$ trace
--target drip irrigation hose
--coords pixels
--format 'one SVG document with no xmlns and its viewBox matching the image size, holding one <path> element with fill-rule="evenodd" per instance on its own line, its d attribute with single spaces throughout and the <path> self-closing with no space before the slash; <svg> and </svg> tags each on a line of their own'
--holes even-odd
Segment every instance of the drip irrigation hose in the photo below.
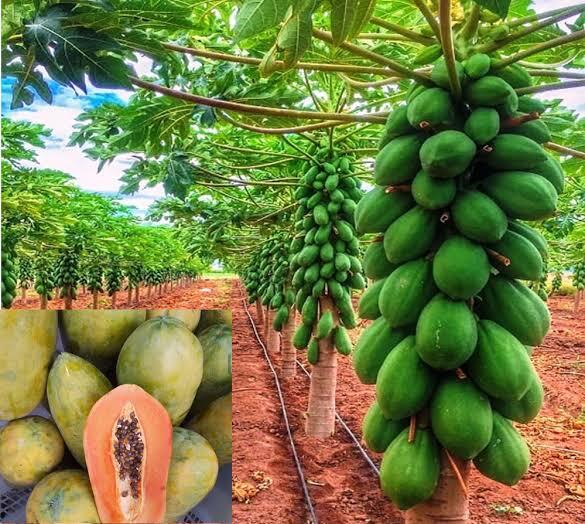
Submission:
<svg viewBox="0 0 585 524">
<path fill-rule="evenodd" d="M 278 375 L 272 363 L 266 348 L 260 337 L 255 324 L 247 306 L 246 298 L 244 295 L 242 298 L 243 305 L 257 340 L 263 350 L 264 354 L 274 378 L 282 410 L 284 420 L 293 455 L 299 476 L 305 500 L 310 512 L 313 524 L 318 524 L 318 520 L 315 513 L 314 507 L 311 501 L 308 488 L 294 442 L 286 408 Z"/>
</svg>

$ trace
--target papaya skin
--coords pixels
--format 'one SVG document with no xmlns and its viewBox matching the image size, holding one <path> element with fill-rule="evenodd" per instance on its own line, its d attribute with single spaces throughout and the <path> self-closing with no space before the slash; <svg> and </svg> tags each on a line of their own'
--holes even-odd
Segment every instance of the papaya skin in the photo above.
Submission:
<svg viewBox="0 0 585 524">
<path fill-rule="evenodd" d="M 87 474 L 80 470 L 66 470 L 52 473 L 45 477 L 34 489 L 30 496 L 26 506 L 26 522 L 30 524 L 83 523 L 100 523 L 89 480 Z"/>
<path fill-rule="evenodd" d="M 205 310 L 201 312 L 201 316 L 196 330 L 196 334 L 198 334 L 211 325 L 219 323 L 228 324 L 226 325 L 232 326 L 232 314 L 231 310 Z"/>
<path fill-rule="evenodd" d="M 51 359 L 54 352 L 57 334 L 57 311 L 19 311 L 1 310 L 0 315 L 0 339 L 6 350 L 0 351 L 0 420 L 11 420 L 22 417 L 28 414 L 43 400 Z"/>
<path fill-rule="evenodd" d="M 192 331 L 195 331 L 199 323 L 201 316 L 201 311 L 199 310 L 185 309 L 187 310 L 179 309 L 158 309 L 156 310 L 148 310 L 146 313 L 146 320 L 147 320 L 161 316 L 170 316 L 178 319 L 184 322 L 187 327 Z"/>
<path fill-rule="evenodd" d="M 62 460 L 64 453 L 64 442 L 56 426 L 51 421 L 39 416 L 33 416 L 14 420 L 0 430 L 0 475 L 11 485 L 19 487 L 33 486 L 54 469 Z"/>
</svg>

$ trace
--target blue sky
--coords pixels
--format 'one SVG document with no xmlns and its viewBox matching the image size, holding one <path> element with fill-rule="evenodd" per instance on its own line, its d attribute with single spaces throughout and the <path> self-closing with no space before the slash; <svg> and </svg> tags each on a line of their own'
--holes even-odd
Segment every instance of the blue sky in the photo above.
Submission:
<svg viewBox="0 0 585 524">
<path fill-rule="evenodd" d="M 54 95 L 54 101 L 51 106 L 36 98 L 33 105 L 16 111 L 9 111 L 11 95 L 11 80 L 2 79 L 2 114 L 17 120 L 24 120 L 44 125 L 53 130 L 53 136 L 46 144 L 45 149 L 39 149 L 38 154 L 39 163 L 44 167 L 66 172 L 72 175 L 82 189 L 109 195 L 116 195 L 120 186 L 119 179 L 125 170 L 133 161 L 129 155 L 117 158 L 114 162 L 105 166 L 101 172 L 97 173 L 97 163 L 87 158 L 79 147 L 67 147 L 67 143 L 72 132 L 76 117 L 85 110 L 109 102 L 124 104 L 130 96 L 130 91 L 100 90 L 89 87 L 87 95 L 77 95 L 71 90 L 55 84 L 51 85 Z M 120 202 L 136 207 L 136 215 L 144 216 L 148 207 L 158 198 L 165 195 L 160 185 L 153 188 L 146 188 L 134 195 L 119 197 Z M 577 89 L 567 90 L 550 93 L 550 98 L 562 98 L 566 106 L 578 110 L 581 114 L 585 114 L 585 99 L 582 95 L 582 87 Z M 575 4 L 575 0 L 539 0 L 534 3 L 537 12 Z M 135 64 L 138 75 L 150 71 L 150 60 L 144 59 Z"/>
</svg>

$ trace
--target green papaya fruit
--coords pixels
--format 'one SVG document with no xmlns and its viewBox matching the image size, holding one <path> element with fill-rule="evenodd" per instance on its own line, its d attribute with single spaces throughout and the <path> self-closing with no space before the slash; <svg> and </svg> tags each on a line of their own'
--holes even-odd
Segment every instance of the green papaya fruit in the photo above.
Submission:
<svg viewBox="0 0 585 524">
<path fill-rule="evenodd" d="M 393 110 L 388 117 L 385 126 L 379 145 L 379 149 L 381 149 L 392 140 L 398 137 L 416 132 L 416 129 L 411 126 L 407 118 L 407 106 L 403 105 Z"/>
<path fill-rule="evenodd" d="M 481 317 L 496 322 L 507 330 L 523 344 L 533 346 L 541 344 L 550 327 L 550 315 L 546 306 L 536 293 L 520 282 L 501 276 L 492 275 L 488 283 L 482 291 L 479 305 L 479 313 Z"/>
<path fill-rule="evenodd" d="M 528 171 L 532 167 L 547 159 L 545 152 L 539 144 L 529 138 L 520 135 L 508 134 L 499 134 L 491 143 L 493 150 L 484 156 L 483 160 L 488 166 L 497 170 L 504 170 L 508 171 L 519 170 L 523 170 Z"/>
<path fill-rule="evenodd" d="M 339 175 L 336 173 L 328 176 L 325 181 L 324 184 L 325 189 L 329 192 L 331 192 L 335 190 L 339 184 Z"/>
<path fill-rule="evenodd" d="M 492 406 L 496 411 L 508 419 L 518 422 L 526 424 L 535 419 L 543 404 L 544 400 L 544 391 L 542 383 L 536 372 L 532 382 L 528 390 L 520 400 L 511 400 L 505 401 L 497 399 L 492 399 Z"/>
<path fill-rule="evenodd" d="M 378 372 L 386 357 L 393 348 L 406 337 L 406 333 L 402 329 L 391 328 L 383 317 L 379 317 L 361 333 L 355 348 L 353 355 L 353 366 L 356 374 L 362 383 L 367 384 L 375 384 Z"/>
<path fill-rule="evenodd" d="M 496 106 L 496 110 L 497 110 L 501 118 L 506 120 L 512 117 L 517 112 L 518 108 L 518 97 L 515 91 L 512 91 L 508 96 L 503 104 Z"/>
<path fill-rule="evenodd" d="M 386 278 L 374 282 L 368 287 L 361 297 L 358 306 L 358 313 L 361 318 L 373 320 L 379 318 L 381 314 L 378 303 L 380 294 L 386 280 Z"/>
<path fill-rule="evenodd" d="M 318 301 L 316 297 L 308 296 L 303 304 L 301 313 L 302 319 L 302 323 L 311 326 L 315 323 L 317 319 L 318 309 Z"/>
<path fill-rule="evenodd" d="M 475 317 L 465 302 L 452 300 L 442 294 L 437 294 L 423 309 L 418 319 L 416 327 L 416 349 L 421 359 L 427 364 L 435 369 L 444 370 L 455 369 L 462 365 L 474 352 L 477 342 L 477 329 Z"/>
<path fill-rule="evenodd" d="M 425 129 L 429 127 L 435 129 L 447 128 L 453 125 L 456 121 L 456 114 L 452 99 L 449 93 L 443 89 L 439 88 L 431 88 L 422 91 L 419 95 L 408 103 L 407 110 L 407 116 L 408 120 L 413 127 L 417 129 Z"/>
<path fill-rule="evenodd" d="M 409 442 L 409 431 L 407 427 L 391 443 L 384 454 L 380 470 L 380 481 L 383 492 L 400 510 L 406 510 L 426 500 L 432 496 L 438 484 L 440 472 L 440 454 L 437 442 L 429 429 L 417 428 L 414 442 Z"/>
<path fill-rule="evenodd" d="M 441 45 L 437 44 L 431 44 L 416 55 L 412 61 L 413 64 L 420 65 L 425 65 L 433 62 L 442 56 L 442 49 Z"/>
<path fill-rule="evenodd" d="M 536 119 L 525 122 L 521 124 L 505 128 L 506 133 L 524 136 L 539 144 L 551 141 L 552 138 L 549 130 L 546 124 L 542 120 Z"/>
<path fill-rule="evenodd" d="M 306 245 L 301 251 L 298 256 L 298 261 L 301 266 L 307 267 L 313 264 L 319 255 L 319 250 L 320 250 L 319 246 L 310 244 L 312 245 Z"/>
<path fill-rule="evenodd" d="M 306 348 L 311 338 L 312 332 L 312 325 L 301 323 L 296 330 L 293 337 L 293 344 L 295 348 L 300 350 Z"/>
<path fill-rule="evenodd" d="M 354 237 L 354 231 L 351 225 L 347 221 L 341 220 L 336 220 L 335 225 L 336 232 L 339 238 L 343 241 L 347 242 L 351 241 Z"/>
<path fill-rule="evenodd" d="M 485 194 L 478 191 L 467 191 L 458 193 L 451 207 L 451 217 L 458 231 L 466 237 L 477 242 L 484 243 L 491 243 L 496 242 L 502 238 L 508 227 L 508 221 L 505 214 L 493 200 Z"/>
<path fill-rule="evenodd" d="M 461 236 L 454 236 L 444 241 L 433 259 L 433 277 L 436 285 L 442 292 L 454 299 L 467 300 L 479 293 L 488 281 L 490 273 L 490 266 L 487 255 L 481 246 Z"/>
<path fill-rule="evenodd" d="M 532 382 L 535 372 L 529 357 L 523 345 L 509 331 L 490 320 L 483 319 L 478 322 L 478 343 L 475 351 L 466 364 L 465 369 L 468 376 L 484 391 L 493 397 L 504 400 L 519 400 L 528 390 Z"/>
<path fill-rule="evenodd" d="M 467 378 L 461 379 L 454 376 L 447 376 L 439 383 L 431 400 L 430 407 L 431 426 L 434 434 L 440 444 L 452 454 L 464 460 L 470 459 L 478 455 L 490 443 L 493 427 L 493 415 L 488 397 Z"/>
<path fill-rule="evenodd" d="M 525 220 L 540 220 L 553 215 L 555 211 L 558 197 L 557 193 L 553 185 L 547 180 L 539 175 L 520 171 L 506 171 L 491 175 L 482 181 L 480 187 L 483 192 L 487 193 L 510 218 L 517 218 Z"/>
<path fill-rule="evenodd" d="M 398 266 L 389 262 L 386 258 L 384 250 L 384 246 L 382 241 L 373 241 L 368 247 L 365 252 L 363 260 L 363 270 L 366 277 L 373 280 L 377 280 L 387 276 Z"/>
<path fill-rule="evenodd" d="M 431 73 L 431 80 L 438 86 L 446 90 L 450 90 L 451 88 L 448 70 L 444 59 L 441 57 L 435 64 Z M 455 66 L 457 76 L 461 84 L 465 84 L 465 71 L 463 66 L 460 62 L 456 61 Z"/>
<path fill-rule="evenodd" d="M 536 112 L 540 114 L 545 113 L 546 107 L 543 102 L 535 98 L 525 95 L 523 96 L 519 97 L 518 102 L 518 110 L 524 113 Z"/>
<path fill-rule="evenodd" d="M 351 340 L 344 326 L 339 326 L 335 327 L 333 335 L 334 345 L 338 352 L 343 355 L 347 355 L 351 354 L 352 349 L 352 345 Z"/>
<path fill-rule="evenodd" d="M 512 278 L 535 281 L 540 279 L 543 273 L 544 265 L 541 255 L 533 244 L 523 236 L 512 231 L 507 231 L 502 238 L 502 239 L 490 246 L 496 252 L 506 257 L 510 261 L 509 265 L 505 265 L 499 259 L 494 259 L 492 263 L 502 275 Z"/>
<path fill-rule="evenodd" d="M 387 277 L 379 298 L 380 311 L 392 328 L 414 324 L 423 308 L 436 293 L 437 289 L 432 276 L 432 262 L 421 258 L 401 265 Z"/>
<path fill-rule="evenodd" d="M 560 163 L 553 157 L 546 152 L 547 160 L 536 165 L 530 168 L 530 172 L 542 176 L 552 184 L 559 195 L 563 193 L 564 190 L 565 180 L 563 169 Z"/>
<path fill-rule="evenodd" d="M 464 129 L 465 134 L 477 144 L 482 145 L 486 144 L 495 138 L 498 134 L 500 130 L 500 115 L 495 109 L 487 107 L 479 107 L 474 109 L 465 122 Z"/>
<path fill-rule="evenodd" d="M 318 321 L 317 326 L 315 331 L 315 335 L 317 339 L 323 339 L 329 336 L 334 328 L 334 320 L 332 312 L 328 310 L 323 313 Z"/>
<path fill-rule="evenodd" d="M 492 437 L 488 445 L 473 461 L 474 465 L 482 474 L 491 479 L 510 486 L 515 485 L 527 471 L 530 463 L 530 451 L 522 437 L 510 422 L 495 411 L 493 417 L 493 428 Z"/>
<path fill-rule="evenodd" d="M 313 264 L 304 270 L 304 282 L 308 284 L 315 284 L 319 280 L 320 274 L 320 269 L 321 267 L 318 261 Z"/>
<path fill-rule="evenodd" d="M 450 178 L 446 179 L 437 178 L 430 176 L 426 171 L 422 170 L 415 176 L 411 186 L 411 191 L 415 201 L 420 206 L 429 210 L 436 210 L 444 208 L 450 204 L 455 197 L 457 191 L 455 180 Z"/>
<path fill-rule="evenodd" d="M 508 224 L 508 229 L 517 233 L 523 236 L 532 242 L 539 252 L 544 261 L 548 258 L 548 245 L 546 240 L 538 231 L 523 223 L 515 220 L 510 220 Z"/>
<path fill-rule="evenodd" d="M 387 192 L 385 187 L 377 186 L 366 194 L 358 203 L 354 217 L 357 232 L 362 234 L 367 233 L 380 233 L 385 232 L 389 225 L 414 206 L 414 202 L 409 192 Z"/>
<path fill-rule="evenodd" d="M 503 68 L 496 68 L 492 67 L 490 74 L 500 78 L 507 82 L 513 89 L 528 87 L 533 84 L 532 78 L 525 68 L 517 64 L 512 64 Z"/>
<path fill-rule="evenodd" d="M 416 258 L 428 252 L 435 238 L 439 223 L 437 213 L 426 209 L 420 206 L 416 206 L 407 212 L 391 224 L 386 231 L 384 238 L 384 248 L 387 260 L 396 264 L 408 261 Z"/>
<path fill-rule="evenodd" d="M 407 92 L 406 98 L 407 104 L 409 104 L 419 95 L 426 90 L 428 88 L 424 85 L 416 83 L 412 83 L 414 84 L 411 84 Z"/>
<path fill-rule="evenodd" d="M 424 141 L 424 137 L 420 134 L 411 134 L 398 137 L 392 140 L 380 150 L 375 160 L 374 175 L 374 180 L 376 184 L 385 186 L 395 184 L 400 184 L 412 180 L 421 167 L 419 153 L 421 147 Z"/>
<path fill-rule="evenodd" d="M 335 269 L 338 271 L 348 271 L 351 266 L 351 262 L 347 254 L 343 253 L 336 253 L 334 260 Z"/>
<path fill-rule="evenodd" d="M 331 244 L 327 242 L 320 247 L 319 256 L 320 260 L 324 262 L 329 262 L 333 260 L 334 258 L 335 253 L 334 248 Z"/>
<path fill-rule="evenodd" d="M 319 358 L 319 344 L 317 339 L 313 338 L 309 343 L 307 350 L 307 361 L 312 365 L 318 364 Z"/>
<path fill-rule="evenodd" d="M 464 133 L 454 130 L 447 130 L 438 133 L 427 139 L 420 149 L 420 159 L 423 169 L 432 176 L 440 178 L 451 178 L 459 175 L 465 171 L 471 163 L 476 153 L 476 147 L 474 142 Z"/>
<path fill-rule="evenodd" d="M 368 448 L 372 451 L 379 453 L 383 453 L 390 444 L 407 425 L 409 420 L 390 421 L 386 419 L 376 401 L 375 400 L 366 413 L 362 423 L 362 432 L 363 438 Z"/>
<path fill-rule="evenodd" d="M 492 75 L 488 75 L 480 78 L 468 84 L 464 90 L 464 98 L 471 106 L 494 107 L 505 103 L 509 95 L 514 92 L 513 88 L 504 80 L 498 77 Z"/>
<path fill-rule="evenodd" d="M 432 396 L 437 380 L 438 375 L 427 365 L 421 360 L 415 348 L 415 336 L 408 336 L 392 349 L 385 359 L 378 373 L 376 384 L 376 395 L 377 401 L 385 417 L 390 420 L 399 420 L 410 416 L 421 410 Z"/>
<path fill-rule="evenodd" d="M 469 57 L 466 61 L 464 65 L 464 69 L 467 75 L 472 79 L 476 79 L 480 78 L 484 76 L 489 72 L 491 65 L 491 61 L 489 56 L 480 52 Z"/>
</svg>

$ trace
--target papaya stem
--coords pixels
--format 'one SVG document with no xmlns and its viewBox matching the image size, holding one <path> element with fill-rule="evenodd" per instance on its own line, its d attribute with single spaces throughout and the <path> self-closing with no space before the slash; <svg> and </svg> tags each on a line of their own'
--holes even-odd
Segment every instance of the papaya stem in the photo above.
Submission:
<svg viewBox="0 0 585 524">
<path fill-rule="evenodd" d="M 480 7 L 478 3 L 473 3 L 471 8 L 467 16 L 467 19 L 462 28 L 460 32 L 460 37 L 466 42 L 470 42 L 476 35 L 478 29 L 480 17 Z"/>
<path fill-rule="evenodd" d="M 505 59 L 498 62 L 492 66 L 496 69 L 500 69 L 525 58 L 546 50 L 562 45 L 583 39 L 585 36 L 585 30 L 581 30 L 573 33 L 561 36 L 531 47 L 523 51 L 518 52 Z"/>
<path fill-rule="evenodd" d="M 389 30 L 406 37 L 413 41 L 418 42 L 425 45 L 430 45 L 434 43 L 434 39 L 417 32 L 410 30 L 399 25 L 385 20 L 381 18 L 373 16 L 369 21 L 378 26 Z"/>
<path fill-rule="evenodd" d="M 581 79 L 579 80 L 575 80 L 535 86 L 530 86 L 516 89 L 516 93 L 519 95 L 530 94 L 552 91 L 556 90 L 569 89 L 577 87 L 585 86 L 585 79 Z"/>
<path fill-rule="evenodd" d="M 441 41 L 441 33 L 439 25 L 432 12 L 424 0 L 415 0 L 412 2 L 416 5 L 434 33 L 440 44 Z"/>
<path fill-rule="evenodd" d="M 390 84 L 396 83 L 402 79 L 401 77 L 389 77 L 381 80 L 369 82 L 357 81 L 344 74 L 340 74 L 341 78 L 348 83 L 351 87 L 358 88 L 372 88 L 379 87 Z"/>
<path fill-rule="evenodd" d="M 462 368 L 457 368 L 455 371 L 456 377 L 459 379 L 463 379 L 467 378 L 467 376 L 463 370 Z"/>
<path fill-rule="evenodd" d="M 485 248 L 488 255 L 495 260 L 496 260 L 503 265 L 507 267 L 511 264 L 511 263 L 510 259 L 499 253 L 489 248 Z"/>
<path fill-rule="evenodd" d="M 534 76 L 553 77 L 558 78 L 562 78 L 581 79 L 585 78 L 585 73 L 581 73 L 569 71 L 560 71 L 549 69 L 537 69 L 528 71 L 529 75 Z"/>
<path fill-rule="evenodd" d="M 547 142 L 543 144 L 545 148 L 555 151 L 563 155 L 572 156 L 578 158 L 585 159 L 585 152 L 573 149 L 551 142 Z"/>
<path fill-rule="evenodd" d="M 445 448 L 444 450 L 445 454 L 453 471 L 454 472 L 462 491 L 467 499 L 468 493 L 467 487 L 463 478 L 453 458 L 449 452 Z"/>
<path fill-rule="evenodd" d="M 410 443 L 414 442 L 416 435 L 417 419 L 416 415 L 412 415 L 410 418 L 409 427 L 408 442 Z"/>
<path fill-rule="evenodd" d="M 523 17 L 508 21 L 507 25 L 511 28 L 528 23 L 540 20 L 555 15 L 568 9 L 577 8 L 581 8 L 581 9 L 585 7 L 585 3 L 581 3 L 573 6 L 564 7 L 538 13 L 532 15 L 528 15 Z"/>
<path fill-rule="evenodd" d="M 502 122 L 502 127 L 508 129 L 506 128 L 511 128 L 516 127 L 526 122 L 539 119 L 541 115 L 537 112 L 530 112 L 530 113 L 518 116 L 519 117 L 512 117 Z"/>
<path fill-rule="evenodd" d="M 368 59 L 375 63 L 387 66 L 396 73 L 401 74 L 406 78 L 410 78 L 426 85 L 431 85 L 429 78 L 413 70 L 396 61 L 364 48 L 347 42 L 344 42 L 337 47 L 351 52 L 357 56 L 360 56 Z M 334 45 L 332 36 L 330 32 L 324 31 L 317 29 L 313 29 L 312 33 L 317 38 L 333 46 Z"/>
<path fill-rule="evenodd" d="M 439 221 L 444 224 L 450 220 L 450 213 L 447 211 L 446 211 L 441 214 Z"/>
<path fill-rule="evenodd" d="M 455 99 L 459 100 L 462 95 L 461 86 L 457 72 L 456 65 L 455 51 L 453 39 L 451 13 L 451 0 L 440 0 L 439 5 L 439 20 L 442 46 L 444 58 L 448 74 L 450 87 Z"/>
<path fill-rule="evenodd" d="M 400 192 L 409 193 L 411 190 L 411 185 L 407 184 L 403 184 L 401 185 L 389 186 L 385 189 L 385 193 L 387 194 L 396 192 Z"/>
</svg>

